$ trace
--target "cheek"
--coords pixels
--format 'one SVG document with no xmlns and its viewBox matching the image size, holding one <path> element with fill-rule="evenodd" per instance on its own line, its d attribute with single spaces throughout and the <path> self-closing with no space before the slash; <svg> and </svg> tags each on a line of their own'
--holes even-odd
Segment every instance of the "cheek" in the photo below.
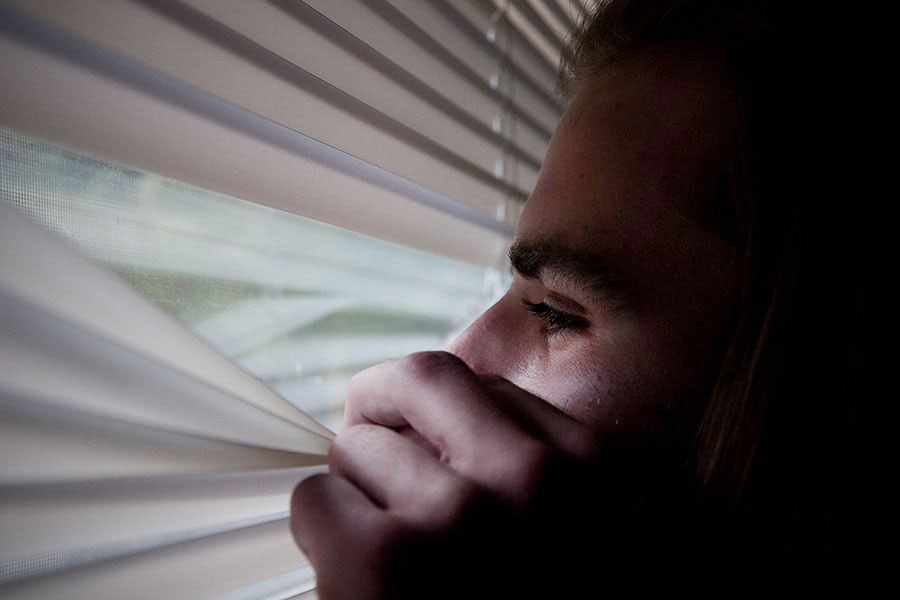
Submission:
<svg viewBox="0 0 900 600">
<path fill-rule="evenodd" d="M 600 431 L 615 431 L 622 434 L 657 432 L 671 427 L 674 419 L 685 403 L 676 399 L 677 359 L 663 351 L 664 345 L 644 328 L 630 322 L 605 323 L 599 337 L 571 334 L 548 338 L 542 330 L 541 322 L 523 308 L 518 294 L 503 299 L 490 309 L 447 349 L 464 359 L 475 371 L 500 375 L 520 387 L 540 397 L 579 421 Z"/>
<path fill-rule="evenodd" d="M 643 434 L 657 432 L 671 427 L 673 411 L 677 410 L 676 402 L 664 389 L 664 371 L 654 358 L 653 353 L 636 346 L 611 343 L 600 344 L 596 343 L 574 343 L 565 348 L 550 346 L 549 352 L 541 359 L 537 357 L 518 373 L 516 384 L 540 397 L 579 421 L 599 431 L 615 431 L 622 434 Z"/>
<path fill-rule="evenodd" d="M 540 397 L 581 422 L 596 427 L 615 419 L 615 414 L 620 408 L 621 403 L 618 398 L 624 387 L 621 373 L 606 354 L 587 344 L 570 344 L 565 348 L 559 348 L 560 344 L 551 342 L 547 352 L 542 355 L 532 355 L 527 364 L 523 364 L 516 377 L 516 384 Z"/>
</svg>

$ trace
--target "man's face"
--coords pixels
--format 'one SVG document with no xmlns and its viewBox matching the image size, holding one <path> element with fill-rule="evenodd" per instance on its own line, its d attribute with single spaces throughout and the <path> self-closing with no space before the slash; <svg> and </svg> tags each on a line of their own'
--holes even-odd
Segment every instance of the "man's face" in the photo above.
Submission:
<svg viewBox="0 0 900 600">
<path fill-rule="evenodd" d="M 502 376 L 599 430 L 631 434 L 672 431 L 702 408 L 700 399 L 708 382 L 714 340 L 732 311 L 736 271 L 733 251 L 715 235 L 698 225 L 696 215 L 710 210 L 707 165 L 720 162 L 728 147 L 731 106 L 725 77 L 713 61 L 680 60 L 659 54 L 646 54 L 605 69 L 578 91 L 554 136 L 537 185 L 519 222 L 511 257 L 515 278 L 510 290 L 454 342 L 450 349 L 477 371 Z"/>
</svg>

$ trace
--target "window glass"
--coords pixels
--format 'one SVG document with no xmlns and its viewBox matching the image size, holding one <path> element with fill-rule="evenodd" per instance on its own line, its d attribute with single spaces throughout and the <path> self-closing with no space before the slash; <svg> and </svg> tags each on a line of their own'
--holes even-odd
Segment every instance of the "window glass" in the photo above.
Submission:
<svg viewBox="0 0 900 600">
<path fill-rule="evenodd" d="M 505 274 L 385 241 L 157 176 L 90 158 L 9 130 L 0 129 L 0 198 L 55 233 L 85 255 L 109 269 L 305 411 L 333 429 L 339 426 L 346 384 L 355 371 L 390 357 L 440 346 L 502 293 L 509 280 Z"/>
</svg>

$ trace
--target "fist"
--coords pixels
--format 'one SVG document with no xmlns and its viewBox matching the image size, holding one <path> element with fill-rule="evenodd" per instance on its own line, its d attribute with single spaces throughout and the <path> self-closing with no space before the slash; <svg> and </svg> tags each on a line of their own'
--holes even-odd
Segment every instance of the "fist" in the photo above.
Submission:
<svg viewBox="0 0 900 600">
<path fill-rule="evenodd" d="M 499 377 L 477 374 L 453 354 L 428 351 L 378 365 L 355 376 L 349 388 L 343 428 L 334 441 L 329 456 L 330 474 L 307 479 L 293 492 L 291 528 L 295 538 L 317 571 L 320 597 L 324 600 L 457 596 L 541 596 L 559 593 L 561 584 L 578 586 L 599 555 L 592 551 L 614 539 L 611 516 L 634 502 L 632 475 L 616 457 L 615 445 L 548 403 Z M 591 552 L 577 548 L 586 540 Z"/>
</svg>

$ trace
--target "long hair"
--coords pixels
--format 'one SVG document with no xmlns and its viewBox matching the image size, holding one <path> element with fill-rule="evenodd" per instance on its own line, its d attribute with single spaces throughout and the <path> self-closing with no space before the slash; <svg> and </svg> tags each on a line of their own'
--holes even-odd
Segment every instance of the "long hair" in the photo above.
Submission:
<svg viewBox="0 0 900 600">
<path fill-rule="evenodd" d="M 767 541 L 772 560 L 810 563 L 843 550 L 850 530 L 848 518 L 857 448 L 858 392 L 862 355 L 859 342 L 863 289 L 859 260 L 856 219 L 846 203 L 836 208 L 828 169 L 835 166 L 843 148 L 826 137 L 819 122 L 828 93 L 814 52 L 824 48 L 802 32 L 807 13 L 797 3 L 738 0 L 612 0 L 598 3 L 574 33 L 563 56 L 559 84 L 564 95 L 572 95 L 584 81 L 611 64 L 651 48 L 664 49 L 688 43 L 723 57 L 741 96 L 741 131 L 733 153 L 722 157 L 723 185 L 709 220 L 740 258 L 740 289 L 734 319 L 721 331 L 721 349 L 705 412 L 698 427 L 691 460 L 693 491 L 699 503 Z"/>
</svg>

